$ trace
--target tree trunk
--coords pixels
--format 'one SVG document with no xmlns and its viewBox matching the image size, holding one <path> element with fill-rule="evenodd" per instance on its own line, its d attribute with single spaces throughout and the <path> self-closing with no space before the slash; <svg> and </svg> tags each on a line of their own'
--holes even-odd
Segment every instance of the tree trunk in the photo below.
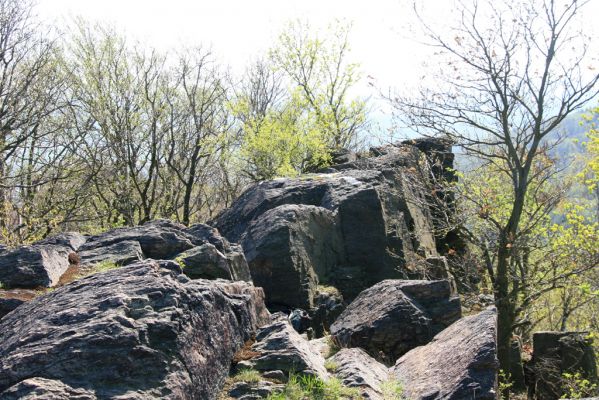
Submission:
<svg viewBox="0 0 599 400">
<path fill-rule="evenodd" d="M 509 296 L 509 284 L 508 267 L 509 253 L 507 235 L 503 234 L 500 243 L 500 247 L 498 252 L 497 271 L 495 278 L 495 303 L 497 310 L 497 353 L 500 366 L 500 370 L 504 371 L 507 375 L 510 369 L 511 355 L 511 345 L 513 318 L 513 308 Z M 501 394 L 502 398 L 509 399 L 509 389 L 505 389 Z"/>
</svg>

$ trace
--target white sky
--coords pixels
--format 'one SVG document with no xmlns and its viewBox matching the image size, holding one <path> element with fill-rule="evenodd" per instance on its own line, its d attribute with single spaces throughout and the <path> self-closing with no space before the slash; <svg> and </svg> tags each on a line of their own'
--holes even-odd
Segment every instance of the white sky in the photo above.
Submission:
<svg viewBox="0 0 599 400">
<path fill-rule="evenodd" d="M 164 50 L 185 45 L 209 45 L 222 61 L 230 66 L 235 71 L 241 71 L 252 57 L 262 54 L 275 43 L 277 35 L 285 26 L 288 21 L 297 18 L 309 21 L 312 26 L 323 27 L 337 19 L 353 22 L 353 26 L 350 41 L 352 49 L 351 61 L 360 62 L 364 78 L 372 77 L 380 88 L 412 86 L 422 75 L 422 63 L 431 59 L 432 50 L 421 44 L 415 36 L 418 30 L 410 0 L 176 0 L 38 0 L 37 12 L 43 19 L 63 27 L 73 16 L 81 16 L 89 20 L 110 22 L 133 38 Z M 429 20 L 436 21 L 436 27 L 447 21 L 453 0 L 416 0 L 420 11 Z M 594 29 L 599 11 L 599 0 L 592 0 L 587 4 L 585 29 Z M 376 101 L 376 93 L 367 86 L 367 79 L 363 79 L 357 92 Z M 377 120 L 381 121 L 389 119 L 378 112 Z M 385 102 L 375 101 L 379 105 Z"/>
<path fill-rule="evenodd" d="M 356 1 L 329 0 L 103 0 L 38 0 L 38 13 L 45 19 L 61 25 L 66 23 L 72 16 L 82 16 L 88 19 L 112 22 L 135 38 L 159 48 L 166 49 L 185 44 L 195 45 L 199 44 L 210 45 L 223 61 L 237 70 L 243 68 L 251 57 L 265 51 L 274 44 L 278 34 L 289 20 L 298 18 L 309 21 L 314 27 L 325 26 L 336 19 L 353 22 L 351 41 L 353 60 L 361 64 L 364 75 L 373 77 L 386 86 L 394 84 L 397 80 L 410 79 L 417 74 L 419 64 L 423 58 L 423 49 L 408 39 L 408 27 L 412 13 L 409 1 L 399 0 Z M 449 1 L 440 1 L 442 5 Z"/>
</svg>

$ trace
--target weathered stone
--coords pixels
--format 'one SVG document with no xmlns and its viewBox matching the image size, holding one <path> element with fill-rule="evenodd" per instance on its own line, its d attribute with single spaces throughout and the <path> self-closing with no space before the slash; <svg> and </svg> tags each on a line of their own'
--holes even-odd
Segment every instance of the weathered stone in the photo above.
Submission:
<svg viewBox="0 0 599 400">
<path fill-rule="evenodd" d="M 440 333 L 427 345 L 415 348 L 401 357 L 394 366 L 393 373 L 402 384 L 405 396 L 411 400 L 460 400 L 465 399 L 496 400 L 496 381 L 498 366 L 496 355 L 496 309 L 488 309 L 476 315 L 462 318 Z"/>
<path fill-rule="evenodd" d="M 175 259 L 184 267 L 184 273 L 192 279 L 202 278 L 209 279 L 217 279 L 240 280 L 252 282 L 248 266 L 243 254 L 239 249 L 229 246 L 230 252 L 226 255 L 222 253 L 212 243 L 207 243 L 193 248 L 179 255 Z"/>
<path fill-rule="evenodd" d="M 596 357 L 593 349 L 591 340 L 587 339 L 587 334 L 583 332 L 535 332 L 533 336 L 533 357 L 528 366 L 532 372 L 533 380 L 531 387 L 534 399 L 543 400 L 553 400 L 561 398 L 563 394 L 563 373 L 580 373 L 581 379 L 587 379 L 593 383 L 597 383 Z"/>
<path fill-rule="evenodd" d="M 34 400 L 38 399 L 55 400 L 96 400 L 97 398 L 93 392 L 82 388 L 73 388 L 60 381 L 36 377 L 21 381 L 0 393 L 0 398 L 4 400 Z"/>
<path fill-rule="evenodd" d="M 25 302 L 24 300 L 12 298 L 1 298 L 0 296 L 0 319 L 12 311 Z"/>
<path fill-rule="evenodd" d="M 120 265 L 125 265 L 142 260 L 145 258 L 139 242 L 134 240 L 125 240 L 102 247 L 93 248 L 86 250 L 82 250 L 78 253 L 81 265 L 91 265 L 106 262 L 111 262 Z"/>
<path fill-rule="evenodd" d="M 362 398 L 374 400 L 383 399 L 383 394 L 381 386 L 384 382 L 389 381 L 389 371 L 385 366 L 374 359 L 361 349 L 356 348 L 350 349 L 342 349 L 329 360 L 335 365 L 334 375 L 340 379 L 345 386 L 359 388 Z"/>
<path fill-rule="evenodd" d="M 372 356 L 388 364 L 392 364 L 396 359 L 414 347 L 428 343 L 436 334 L 461 317 L 460 298 L 451 296 L 451 289 L 448 281 L 419 281 L 385 280 L 362 292 L 342 313 L 331 327 L 331 334 L 342 347 L 362 347 Z"/>
<path fill-rule="evenodd" d="M 41 245 L 22 246 L 12 250 L 0 254 L 0 281 L 6 287 L 32 288 L 43 287 L 51 287 L 57 284 L 61 276 L 69 268 L 69 256 L 71 249 L 67 247 L 39 244 Z"/>
<path fill-rule="evenodd" d="M 340 245 L 339 234 L 334 225 L 334 215 L 324 208 L 304 205 L 283 205 L 267 211 L 257 220 L 250 225 L 241 243 L 244 249 L 254 283 L 264 288 L 269 306 L 283 305 L 294 308 L 310 308 L 318 281 L 318 276 L 326 277 L 337 263 L 337 249 Z"/>
<path fill-rule="evenodd" d="M 119 242 L 128 241 L 135 241 L 139 242 L 144 255 L 149 258 L 158 259 L 169 259 L 184 251 L 194 247 L 193 241 L 194 237 L 186 232 L 185 226 L 171 221 L 163 220 L 156 220 L 137 227 L 118 228 L 95 236 L 90 237 L 84 245 L 80 247 L 79 251 L 84 252 L 92 249 L 105 248 Z"/>
<path fill-rule="evenodd" d="M 60 233 L 54 236 L 39 241 L 35 244 L 53 245 L 65 247 L 69 248 L 73 251 L 77 252 L 80 247 L 87 241 L 87 237 L 81 233 L 75 232 L 66 232 L 64 233 Z"/>
<path fill-rule="evenodd" d="M 324 358 L 298 333 L 294 330 L 288 321 L 277 321 L 260 329 L 256 337 L 256 342 L 251 346 L 251 350 L 260 354 L 247 361 L 246 366 L 262 371 L 267 371 L 280 370 L 288 374 L 291 372 L 314 375 L 323 378 L 327 377 L 328 375 L 324 366 Z"/>
<path fill-rule="evenodd" d="M 253 333 L 258 326 L 267 322 L 269 318 L 263 302 L 263 291 L 245 282 L 191 280 L 183 275 L 177 263 L 146 261 L 99 274 L 91 275 L 27 302 L 0 320 L 0 392 L 28 378 L 45 378 L 59 381 L 75 389 L 85 388 L 99 398 L 145 399 L 150 398 L 188 398 L 213 399 L 227 375 L 233 355 Z"/>
</svg>

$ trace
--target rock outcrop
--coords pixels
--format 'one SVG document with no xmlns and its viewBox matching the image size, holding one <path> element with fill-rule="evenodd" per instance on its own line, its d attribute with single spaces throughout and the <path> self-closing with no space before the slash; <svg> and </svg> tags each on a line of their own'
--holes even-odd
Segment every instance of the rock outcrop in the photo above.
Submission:
<svg viewBox="0 0 599 400">
<path fill-rule="evenodd" d="M 438 333 L 461 317 L 460 298 L 452 296 L 449 281 L 385 280 L 362 292 L 343 312 L 331 326 L 331 334 L 342 347 L 360 347 L 379 360 L 392 365 L 399 357 L 415 347 L 426 344 Z"/>
<path fill-rule="evenodd" d="M 465 399 L 496 400 L 496 391 L 498 362 L 496 356 L 496 309 L 488 309 L 476 315 L 462 318 L 440 333 L 427 345 L 415 348 L 400 358 L 393 368 L 393 374 L 402 383 L 405 397 L 414 400 L 460 400 Z"/>
<path fill-rule="evenodd" d="M 244 282 L 190 280 L 175 262 L 144 262 L 89 276 L 25 303 L 0 321 L 0 398 L 15 393 L 47 393 L 41 398 L 50 398 L 55 391 L 90 393 L 99 398 L 119 397 L 133 399 L 158 398 L 190 398 L 212 399 L 227 375 L 233 354 L 252 336 L 258 326 L 268 321 L 268 313 L 264 307 L 262 290 Z"/>
<path fill-rule="evenodd" d="M 346 301 L 351 301 L 363 290 L 385 279 L 426 277 L 425 259 L 439 256 L 438 249 L 447 250 L 446 237 L 434 237 L 435 222 L 430 204 L 430 188 L 426 188 L 427 172 L 441 161 L 442 166 L 438 173 L 446 173 L 442 167 L 449 166 L 453 158 L 450 144 L 434 140 L 427 146 L 426 141 L 393 145 L 372 149 L 374 156 L 358 159 L 351 157 L 343 164 L 334 166 L 324 172 L 291 179 L 278 179 L 258 183 L 246 190 L 233 204 L 211 223 L 230 241 L 242 244 L 247 257 L 253 279 L 258 286 L 264 287 L 269 305 L 306 308 L 313 307 L 317 284 L 331 285 L 339 289 Z M 432 152 L 447 154 L 443 160 L 431 156 Z"/>
</svg>

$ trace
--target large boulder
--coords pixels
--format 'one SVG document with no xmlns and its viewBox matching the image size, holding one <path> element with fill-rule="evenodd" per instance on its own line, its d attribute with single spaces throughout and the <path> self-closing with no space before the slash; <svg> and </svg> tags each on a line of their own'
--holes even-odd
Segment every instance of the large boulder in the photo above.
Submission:
<svg viewBox="0 0 599 400">
<path fill-rule="evenodd" d="M 342 347 L 361 347 L 374 357 L 389 364 L 394 363 L 396 359 L 411 349 L 429 342 L 438 333 L 461 317 L 461 308 L 459 298 L 452 295 L 450 283 L 446 280 L 436 281 L 385 280 L 364 291 L 344 310 L 331 327 L 331 334 Z"/>
<path fill-rule="evenodd" d="M 328 375 L 324 366 L 325 361 L 323 357 L 309 342 L 296 332 L 287 320 L 279 319 L 261 328 L 256 336 L 256 342 L 251 346 L 252 358 L 243 362 L 242 366 L 253 368 L 259 371 L 282 371 L 286 374 L 297 373 L 311 375 L 326 379 Z"/>
<path fill-rule="evenodd" d="M 64 390 L 84 390 L 99 398 L 145 399 L 150 398 L 184 398 L 213 399 L 227 375 L 233 355 L 253 334 L 258 326 L 270 320 L 263 301 L 263 291 L 245 282 L 190 280 L 175 262 L 144 261 L 136 264 L 89 276 L 31 300 L 0 320 L 0 393 L 8 389 L 7 395 L 20 388 L 14 386 L 36 377 L 60 382 Z M 53 388 L 39 398 L 51 398 Z"/>
<path fill-rule="evenodd" d="M 71 248 L 59 245 L 41 244 L 34 244 L 36 245 L 22 246 L 11 250 L 5 251 L 0 254 L 0 281 L 5 287 L 26 288 L 49 287 L 55 286 L 59 282 L 60 278 L 70 265 L 69 256 L 72 252 Z"/>
<path fill-rule="evenodd" d="M 283 205 L 267 211 L 258 219 L 251 223 L 241 242 L 251 271 L 254 283 L 264 289 L 267 297 L 267 303 L 271 306 L 281 305 L 290 307 L 309 308 L 313 305 L 313 301 L 319 276 L 328 278 L 338 261 L 341 244 L 340 233 L 335 227 L 333 213 L 320 207 L 301 205 Z"/>
<path fill-rule="evenodd" d="M 404 355 L 398 360 L 393 369 L 393 374 L 401 382 L 405 396 L 411 400 L 460 400 L 464 399 L 495 400 L 497 395 L 496 391 L 498 364 L 496 356 L 496 309 L 488 309 L 476 315 L 462 318 L 440 333 L 429 344 L 415 348 Z"/>
<path fill-rule="evenodd" d="M 533 357 L 528 366 L 534 381 L 528 383 L 535 400 L 553 400 L 560 399 L 564 393 L 564 373 L 579 374 L 579 380 L 586 379 L 592 384 L 598 383 L 596 361 L 592 340 L 588 338 L 588 334 L 583 332 L 537 332 L 533 334 Z"/>
<path fill-rule="evenodd" d="M 345 386 L 359 389 L 362 398 L 373 400 L 383 400 L 383 385 L 390 381 L 389 371 L 385 366 L 377 361 L 360 348 L 353 348 L 349 349 L 342 349 L 328 360 L 334 367 L 334 374 Z"/>
<path fill-rule="evenodd" d="M 366 288 L 384 279 L 423 278 L 427 275 L 416 261 L 439 256 L 438 249 L 447 250 L 443 237 L 436 238 L 433 232 L 446 232 L 435 225 L 433 212 L 429 206 L 430 192 L 425 185 L 416 184 L 427 177 L 429 155 L 427 146 L 421 142 L 386 146 L 372 151 L 374 156 L 358 159 L 352 158 L 323 172 L 290 179 L 277 179 L 254 184 L 240 196 L 229 209 L 222 212 L 212 223 L 230 241 L 242 243 L 254 281 L 268 283 L 269 274 L 286 276 L 280 291 L 266 287 L 267 301 L 291 307 L 307 308 L 312 304 L 316 283 L 331 285 L 339 289 L 346 300 L 350 301 Z M 444 149 L 447 154 L 451 154 L 451 145 L 439 142 L 436 146 Z M 293 285 L 284 298 L 279 295 Z"/>
</svg>

